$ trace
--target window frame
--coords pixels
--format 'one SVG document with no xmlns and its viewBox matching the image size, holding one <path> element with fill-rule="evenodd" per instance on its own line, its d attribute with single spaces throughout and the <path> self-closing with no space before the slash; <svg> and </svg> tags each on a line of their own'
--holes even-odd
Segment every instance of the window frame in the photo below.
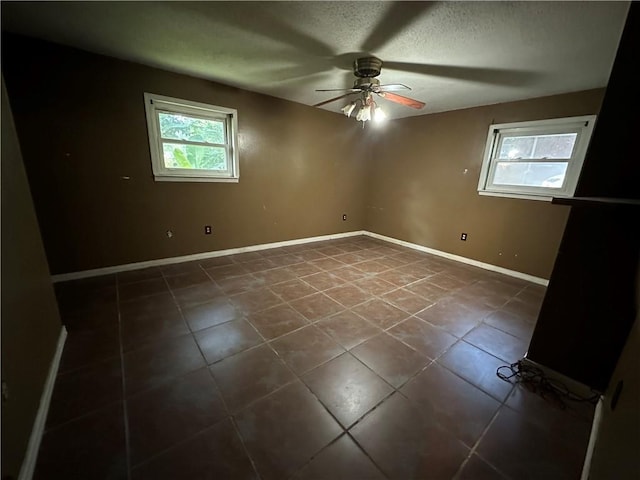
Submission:
<svg viewBox="0 0 640 480">
<path fill-rule="evenodd" d="M 550 201 L 553 197 L 572 197 L 576 189 L 587 150 L 596 121 L 596 115 L 579 116 L 548 119 L 532 121 L 516 122 L 490 125 L 488 133 L 478 185 L 478 193 L 482 195 Z M 515 185 L 506 185 L 493 183 L 501 141 L 504 137 L 513 136 L 516 132 L 516 136 L 573 133 L 577 134 L 571 157 L 567 159 L 527 159 L 533 163 L 537 161 L 568 163 L 563 188 Z"/>
<path fill-rule="evenodd" d="M 153 175 L 155 181 L 192 182 L 239 182 L 238 132 L 237 109 L 213 105 L 144 92 L 144 96 L 147 127 L 149 142 Z M 214 144 L 202 142 L 202 146 L 225 147 L 227 170 L 168 168 L 164 165 L 163 143 L 200 144 L 199 142 L 191 142 L 172 139 L 162 139 L 160 131 L 159 114 L 164 112 L 183 115 L 194 118 L 220 121 L 224 122 L 225 144 Z"/>
</svg>

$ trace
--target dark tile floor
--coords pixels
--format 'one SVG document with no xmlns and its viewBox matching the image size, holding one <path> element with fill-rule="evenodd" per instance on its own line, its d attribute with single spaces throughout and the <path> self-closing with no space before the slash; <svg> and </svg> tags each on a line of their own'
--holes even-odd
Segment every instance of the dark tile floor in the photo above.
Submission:
<svg viewBox="0 0 640 480">
<path fill-rule="evenodd" d="M 537 285 L 365 237 L 350 238 L 254 252 L 57 284 L 60 309 L 68 334 L 35 473 L 36 479 L 234 479 L 238 478 L 285 479 L 579 479 L 593 415 L 591 408 L 562 410 L 521 386 L 507 383 L 496 376 L 497 367 L 519 360 L 526 351 L 545 288 Z"/>
</svg>

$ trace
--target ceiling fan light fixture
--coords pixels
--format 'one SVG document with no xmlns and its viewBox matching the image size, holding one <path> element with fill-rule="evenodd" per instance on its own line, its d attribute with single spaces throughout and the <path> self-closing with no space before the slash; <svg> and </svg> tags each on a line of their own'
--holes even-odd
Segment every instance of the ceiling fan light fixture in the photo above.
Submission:
<svg viewBox="0 0 640 480">
<path fill-rule="evenodd" d="M 376 106 L 373 115 L 373 121 L 377 123 L 382 123 L 387 119 L 387 115 L 386 114 L 382 108 L 378 106 Z"/>
<path fill-rule="evenodd" d="M 357 113 L 356 118 L 357 121 L 360 121 L 365 122 L 371 120 L 371 105 L 364 104 L 362 107 Z"/>
<path fill-rule="evenodd" d="M 343 107 L 341 110 L 344 114 L 345 116 L 349 117 L 352 115 L 351 114 L 356 107 L 356 102 L 351 102 Z"/>
</svg>

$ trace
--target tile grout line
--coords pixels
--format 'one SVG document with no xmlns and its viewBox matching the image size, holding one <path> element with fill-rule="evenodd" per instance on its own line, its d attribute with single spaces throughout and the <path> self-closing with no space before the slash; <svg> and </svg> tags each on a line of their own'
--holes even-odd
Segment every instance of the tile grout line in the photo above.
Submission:
<svg viewBox="0 0 640 480">
<path fill-rule="evenodd" d="M 126 390 L 125 369 L 125 363 L 124 354 L 122 324 L 120 306 L 120 287 L 117 273 L 115 276 L 116 290 L 116 300 L 118 319 L 120 361 L 121 375 L 122 395 L 123 415 L 125 435 L 125 452 L 126 458 L 127 478 L 130 480 L 132 475 L 131 454 L 131 447 L 129 425 Z"/>
</svg>

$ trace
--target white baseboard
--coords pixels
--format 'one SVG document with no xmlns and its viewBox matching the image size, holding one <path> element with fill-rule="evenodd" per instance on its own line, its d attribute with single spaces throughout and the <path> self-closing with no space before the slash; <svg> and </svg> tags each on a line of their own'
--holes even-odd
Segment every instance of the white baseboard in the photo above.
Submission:
<svg viewBox="0 0 640 480">
<path fill-rule="evenodd" d="M 53 275 L 51 280 L 55 283 L 98 276 L 121 272 L 157 266 L 161 266 L 191 261 L 201 260 L 223 256 L 269 249 L 295 245 L 299 245 L 313 242 L 344 238 L 355 236 L 364 235 L 365 231 L 354 231 L 348 232 L 311 237 L 236 248 L 206 252 L 182 256 L 165 258 L 119 265 L 75 272 Z"/>
<path fill-rule="evenodd" d="M 604 403 L 604 398 L 602 395 L 597 403 L 592 424 L 590 435 L 580 480 L 588 480 L 590 474 L 591 464 L 597 438 L 598 437 L 603 415 Z"/>
<path fill-rule="evenodd" d="M 31 480 L 35 469 L 39 449 L 44 431 L 51 398 L 53 391 L 67 334 L 66 328 L 62 326 L 58 340 L 55 353 L 50 365 L 48 374 L 41 397 L 39 406 L 32 430 L 29 440 L 26 453 L 19 473 L 18 480 Z"/>
<path fill-rule="evenodd" d="M 206 259 L 223 256 L 295 245 L 300 245 L 313 242 L 344 238 L 361 235 L 365 235 L 374 238 L 463 263 L 517 278 L 544 286 L 548 286 L 548 280 L 464 257 L 386 236 L 362 230 L 285 241 L 207 252 L 176 257 L 172 257 L 132 263 L 82 271 L 53 275 L 52 279 L 54 283 L 92 277 L 145 268 Z"/>
<path fill-rule="evenodd" d="M 368 231 L 362 232 L 368 236 L 417 250 L 423 252 L 435 255 L 463 263 L 517 278 L 541 285 L 546 286 L 550 282 L 546 279 L 538 277 L 486 263 L 471 259 L 461 256 L 438 250 L 412 243 Z"/>
</svg>

